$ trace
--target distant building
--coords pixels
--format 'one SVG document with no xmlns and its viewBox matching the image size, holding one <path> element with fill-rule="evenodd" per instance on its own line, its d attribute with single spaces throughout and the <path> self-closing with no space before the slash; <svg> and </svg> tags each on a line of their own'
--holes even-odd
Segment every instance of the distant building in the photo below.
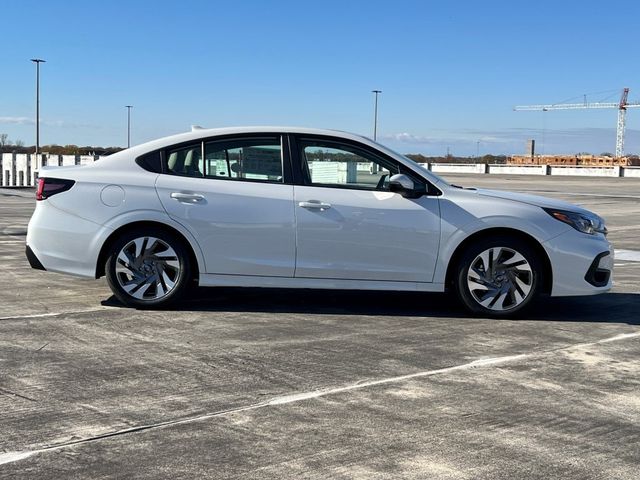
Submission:
<svg viewBox="0 0 640 480">
<path fill-rule="evenodd" d="M 515 155 L 507 158 L 507 164 L 511 164 L 520 165 L 524 164 L 545 165 L 565 165 L 574 166 L 578 165 L 589 166 L 640 166 L 640 159 L 636 157 L 625 157 L 617 158 L 606 156 L 599 156 L 586 154 L 582 155 L 535 155 L 535 153 L 532 155 Z"/>
</svg>

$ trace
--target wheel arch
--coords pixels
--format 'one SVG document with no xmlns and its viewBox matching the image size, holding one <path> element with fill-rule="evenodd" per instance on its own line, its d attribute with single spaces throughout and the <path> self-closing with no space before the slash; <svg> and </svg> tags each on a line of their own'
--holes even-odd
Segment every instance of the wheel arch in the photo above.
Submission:
<svg viewBox="0 0 640 480">
<path fill-rule="evenodd" d="M 457 246 L 448 263 L 446 272 L 445 283 L 446 288 L 451 288 L 454 282 L 456 265 L 459 263 L 461 257 L 468 246 L 473 243 L 483 239 L 499 236 L 508 236 L 513 238 L 517 238 L 525 242 L 535 250 L 541 260 L 543 267 L 543 282 L 541 292 L 547 294 L 551 293 L 553 282 L 553 271 L 550 259 L 546 251 L 540 242 L 528 233 L 516 229 L 500 227 L 495 227 L 477 231 L 466 238 Z"/>
<path fill-rule="evenodd" d="M 139 228 L 157 228 L 176 236 L 186 249 L 189 255 L 190 262 L 192 266 L 192 273 L 193 279 L 197 281 L 199 277 L 200 266 L 193 247 L 184 234 L 172 226 L 156 221 L 148 221 L 135 221 L 121 226 L 112 232 L 107 238 L 102 246 L 97 260 L 95 278 L 99 278 L 105 275 L 105 265 L 107 260 L 107 256 L 110 249 L 119 236 L 128 231 Z"/>
</svg>

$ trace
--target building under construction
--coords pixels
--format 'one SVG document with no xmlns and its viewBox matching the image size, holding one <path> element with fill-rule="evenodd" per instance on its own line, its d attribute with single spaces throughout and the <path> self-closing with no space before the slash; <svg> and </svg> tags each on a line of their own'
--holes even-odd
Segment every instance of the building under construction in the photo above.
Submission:
<svg viewBox="0 0 640 480">
<path fill-rule="evenodd" d="M 586 154 L 582 155 L 515 155 L 507 158 L 507 164 L 524 165 L 556 165 L 579 166 L 640 166 L 640 159 L 636 157 L 622 157 L 618 158 L 607 156 L 600 156 Z"/>
<path fill-rule="evenodd" d="M 636 156 L 627 156 L 615 157 L 604 155 L 579 154 L 575 155 L 540 155 L 535 153 L 535 140 L 531 139 L 526 142 L 527 155 L 515 155 L 507 158 L 507 164 L 522 165 L 556 165 L 579 166 L 640 166 L 640 159 Z"/>
</svg>

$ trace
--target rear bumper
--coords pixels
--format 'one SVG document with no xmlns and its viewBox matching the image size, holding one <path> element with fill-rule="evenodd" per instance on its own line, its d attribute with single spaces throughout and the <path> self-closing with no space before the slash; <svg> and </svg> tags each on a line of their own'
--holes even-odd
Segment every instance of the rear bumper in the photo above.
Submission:
<svg viewBox="0 0 640 480">
<path fill-rule="evenodd" d="M 84 277 L 95 278 L 96 263 L 101 244 L 98 240 L 107 234 L 105 227 L 84 219 L 55 207 L 46 200 L 37 203 L 36 208 L 28 226 L 26 242 L 26 255 L 32 267 L 37 269 L 70 274 Z"/>
<path fill-rule="evenodd" d="M 553 273 L 552 296 L 567 296 L 590 295 L 608 292 L 612 288 L 614 251 L 612 246 L 603 235 L 586 235 L 572 229 L 542 244 L 550 257 Z"/>
<path fill-rule="evenodd" d="M 42 270 L 46 270 L 46 269 L 39 260 L 31 248 L 27 245 L 26 248 L 26 256 L 28 260 L 30 265 L 33 269 Z"/>
</svg>

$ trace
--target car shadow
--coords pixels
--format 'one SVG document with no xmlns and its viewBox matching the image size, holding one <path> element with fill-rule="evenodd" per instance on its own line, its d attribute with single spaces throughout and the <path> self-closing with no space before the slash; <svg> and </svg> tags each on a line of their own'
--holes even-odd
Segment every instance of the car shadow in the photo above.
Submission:
<svg viewBox="0 0 640 480">
<path fill-rule="evenodd" d="M 175 310 L 210 312 L 239 312 L 364 315 L 471 318 L 453 295 L 439 293 L 326 290 L 217 287 L 219 288 L 200 288 L 193 292 L 188 299 L 175 306 Z M 582 297 L 542 298 L 521 316 L 520 320 L 572 322 L 625 323 L 631 325 L 640 325 L 640 294 L 624 293 L 609 293 L 602 295 Z M 114 296 L 102 302 L 105 306 L 124 307 Z"/>
</svg>

